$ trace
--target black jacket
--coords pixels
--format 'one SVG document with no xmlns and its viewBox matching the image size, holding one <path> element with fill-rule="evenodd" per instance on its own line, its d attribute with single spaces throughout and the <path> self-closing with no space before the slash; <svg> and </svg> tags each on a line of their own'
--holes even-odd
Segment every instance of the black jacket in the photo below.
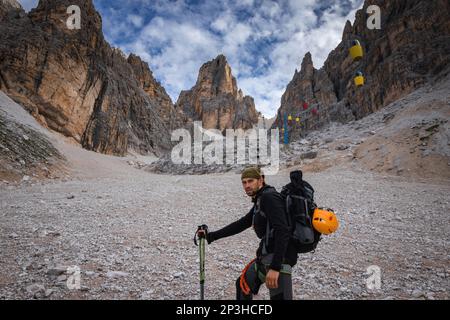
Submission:
<svg viewBox="0 0 450 320">
<path fill-rule="evenodd" d="M 253 199 L 254 205 L 250 211 L 242 218 L 235 222 L 217 231 L 208 233 L 208 242 L 235 235 L 243 231 L 252 226 L 258 238 L 261 239 L 257 254 L 258 259 L 262 256 L 262 249 L 265 241 L 265 237 L 267 230 L 267 218 L 269 222 L 269 228 L 273 234 L 269 239 L 269 244 L 267 248 L 267 253 L 273 253 L 273 258 L 269 269 L 279 271 L 283 262 L 293 266 L 297 263 L 297 252 L 290 242 L 290 233 L 286 218 L 285 205 L 284 198 L 271 186 L 266 185 L 261 188 Z"/>
</svg>

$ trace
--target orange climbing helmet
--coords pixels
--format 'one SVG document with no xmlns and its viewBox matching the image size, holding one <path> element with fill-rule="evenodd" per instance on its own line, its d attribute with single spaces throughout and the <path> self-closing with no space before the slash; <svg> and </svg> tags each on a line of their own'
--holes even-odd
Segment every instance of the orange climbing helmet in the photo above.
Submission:
<svg viewBox="0 0 450 320">
<path fill-rule="evenodd" d="M 316 208 L 313 214 L 313 219 L 312 223 L 315 230 L 322 234 L 328 235 L 336 231 L 339 227 L 339 223 L 337 217 L 332 209 Z"/>
</svg>

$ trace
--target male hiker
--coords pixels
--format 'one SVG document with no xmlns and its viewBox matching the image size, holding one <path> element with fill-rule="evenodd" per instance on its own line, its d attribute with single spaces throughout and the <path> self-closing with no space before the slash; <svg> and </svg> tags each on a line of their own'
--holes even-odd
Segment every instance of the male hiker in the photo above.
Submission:
<svg viewBox="0 0 450 320">
<path fill-rule="evenodd" d="M 265 184 L 265 178 L 258 167 L 250 167 L 243 171 L 241 177 L 243 188 L 247 195 L 252 198 L 253 206 L 249 213 L 237 221 L 217 231 L 206 233 L 208 244 L 216 240 L 235 235 L 252 226 L 260 240 L 261 239 L 256 255 L 256 259 L 249 263 L 244 269 L 241 275 L 236 282 L 236 299 L 241 300 L 251 300 L 254 294 L 258 293 L 261 284 L 265 283 L 269 290 L 271 300 L 292 300 L 292 284 L 291 271 L 297 260 L 297 252 L 290 242 L 290 235 L 285 210 L 285 202 L 281 195 L 272 187 Z M 269 237 L 268 246 L 265 240 L 265 236 Z"/>
</svg>

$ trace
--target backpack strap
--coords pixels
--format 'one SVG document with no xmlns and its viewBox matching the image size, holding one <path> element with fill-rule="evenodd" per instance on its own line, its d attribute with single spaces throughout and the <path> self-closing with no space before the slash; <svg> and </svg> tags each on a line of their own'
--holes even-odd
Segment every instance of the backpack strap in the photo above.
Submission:
<svg viewBox="0 0 450 320">
<path fill-rule="evenodd" d="M 256 203 L 257 209 L 258 207 L 258 212 L 262 217 L 266 218 L 267 222 L 266 227 L 266 233 L 264 239 L 264 244 L 262 248 L 262 254 L 264 255 L 268 254 L 269 239 L 270 237 L 271 232 L 269 222 L 269 220 L 266 215 L 264 211 L 261 210 L 260 205 L 261 200 L 261 196 L 257 199 Z M 265 192 L 264 190 L 263 193 Z"/>
<path fill-rule="evenodd" d="M 270 228 L 268 219 L 267 218 L 267 222 L 266 233 L 264 243 L 262 250 L 262 255 L 264 255 L 268 254 L 268 250 L 270 234 Z"/>
<path fill-rule="evenodd" d="M 270 234 L 270 228 L 269 221 L 265 213 L 265 212 L 260 209 L 260 204 L 261 198 L 259 197 L 256 202 L 256 205 L 258 209 L 257 211 L 262 217 L 266 218 L 267 222 L 266 227 L 266 233 L 265 233 L 263 245 L 262 250 L 262 255 L 264 255 L 268 254 L 268 250 Z"/>
<path fill-rule="evenodd" d="M 286 196 L 286 203 L 285 208 L 287 221 L 288 225 L 290 228 L 294 226 L 292 224 L 291 215 L 289 210 L 290 200 L 291 202 L 291 197 L 289 193 L 287 193 Z"/>
</svg>

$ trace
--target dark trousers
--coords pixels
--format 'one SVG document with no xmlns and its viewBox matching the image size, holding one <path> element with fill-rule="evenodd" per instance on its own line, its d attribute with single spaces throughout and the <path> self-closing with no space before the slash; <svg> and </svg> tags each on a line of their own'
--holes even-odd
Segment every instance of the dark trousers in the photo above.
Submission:
<svg viewBox="0 0 450 320">
<path fill-rule="evenodd" d="M 258 294 L 260 287 L 265 281 L 265 277 L 268 270 L 268 265 L 266 265 L 260 261 L 256 259 L 250 266 L 244 275 L 251 292 L 247 295 L 243 292 L 240 286 L 240 278 L 239 276 L 236 282 L 236 300 L 252 300 L 254 294 Z M 269 289 L 270 297 L 271 300 L 292 300 L 293 295 L 292 290 L 292 281 L 291 268 L 287 265 L 283 265 L 283 268 L 280 272 L 278 283 L 278 288 L 274 289 Z"/>
</svg>

